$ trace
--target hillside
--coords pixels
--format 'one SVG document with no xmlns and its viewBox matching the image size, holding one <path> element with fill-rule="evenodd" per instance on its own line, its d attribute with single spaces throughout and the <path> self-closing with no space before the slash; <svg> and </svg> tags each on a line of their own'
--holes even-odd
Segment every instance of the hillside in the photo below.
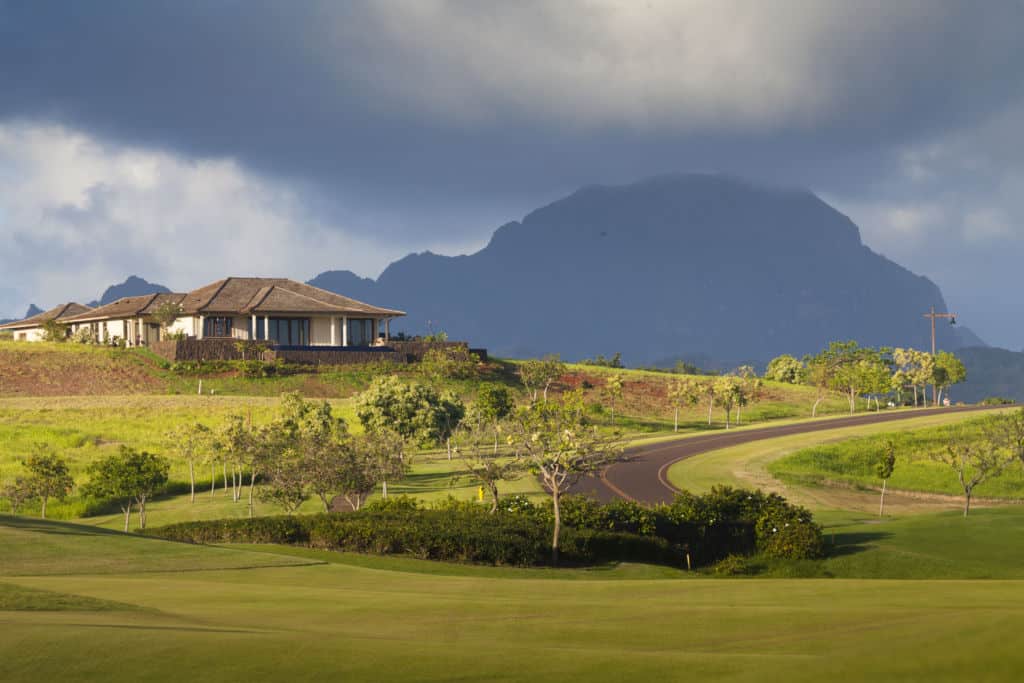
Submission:
<svg viewBox="0 0 1024 683">
<path fill-rule="evenodd" d="M 929 347 L 929 327 L 921 315 L 931 307 L 947 310 L 937 285 L 870 250 L 862 243 L 857 225 L 808 191 L 764 187 L 726 176 L 672 175 L 620 187 L 590 186 L 498 229 L 487 246 L 473 255 L 452 257 L 426 253 L 410 255 L 390 265 L 375 282 L 341 270 L 321 274 L 310 283 L 358 298 L 394 305 L 411 313 L 396 326 L 418 333 L 432 326 L 506 356 L 524 357 L 556 352 L 570 360 L 620 351 L 628 364 L 670 364 L 675 359 L 703 358 L 718 366 L 733 366 L 743 361 L 762 363 L 781 353 L 801 354 L 818 350 L 834 339 L 857 339 L 863 344 Z M 940 346 L 953 349 L 963 343 L 946 324 L 940 327 Z"/>
<path fill-rule="evenodd" d="M 958 350 L 957 354 L 963 359 L 968 372 L 968 377 L 966 382 L 953 388 L 952 395 L 956 401 L 975 402 L 991 396 L 1010 398 L 1020 403 L 1024 403 L 1024 352 L 995 348 L 971 347 Z"/>
</svg>

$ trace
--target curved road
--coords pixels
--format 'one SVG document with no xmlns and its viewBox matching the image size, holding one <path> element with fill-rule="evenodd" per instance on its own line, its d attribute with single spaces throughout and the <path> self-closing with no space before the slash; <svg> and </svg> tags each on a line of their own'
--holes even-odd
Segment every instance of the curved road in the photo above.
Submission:
<svg viewBox="0 0 1024 683">
<path fill-rule="evenodd" d="M 666 471 L 673 463 L 707 452 L 765 439 L 870 424 L 917 418 L 946 413 L 979 411 L 993 409 L 985 406 L 969 406 L 858 415 L 841 418 L 823 418 L 818 421 L 770 427 L 723 432 L 636 447 L 628 450 L 629 457 L 626 461 L 612 465 L 596 476 L 585 477 L 571 489 L 571 493 L 585 494 L 603 501 L 621 498 L 652 504 L 671 501 L 678 490 L 667 482 Z"/>
</svg>

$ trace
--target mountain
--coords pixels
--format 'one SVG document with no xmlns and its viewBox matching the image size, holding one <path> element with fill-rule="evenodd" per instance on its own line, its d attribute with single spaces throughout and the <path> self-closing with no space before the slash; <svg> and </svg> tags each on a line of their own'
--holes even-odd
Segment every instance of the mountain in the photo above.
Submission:
<svg viewBox="0 0 1024 683">
<path fill-rule="evenodd" d="M 151 283 L 132 274 L 124 282 L 108 287 L 98 301 L 92 301 L 88 305 L 93 307 L 110 303 L 124 297 L 171 292 L 168 288 L 162 285 Z"/>
<path fill-rule="evenodd" d="M 963 361 L 967 370 L 967 379 L 963 384 L 952 387 L 950 391 L 951 401 L 976 402 L 991 396 L 995 396 L 1013 399 L 1019 403 L 1024 403 L 1024 352 L 988 347 L 971 347 L 958 350 L 957 354 Z"/>
<path fill-rule="evenodd" d="M 25 314 L 21 318 L 0 319 L 0 325 L 26 319 L 44 312 L 45 311 L 34 304 L 30 304 Z"/>
<path fill-rule="evenodd" d="M 728 176 L 691 174 L 658 177 L 626 186 L 589 186 L 496 230 L 487 246 L 474 254 L 451 257 L 429 253 L 412 254 L 392 264 L 374 281 L 343 271 L 329 271 L 309 283 L 359 299 L 408 311 L 409 316 L 392 327 L 415 333 L 440 329 L 501 356 L 523 357 L 555 352 L 570 360 L 621 351 L 627 365 L 670 364 L 675 359 L 699 358 L 725 366 L 744 360 L 763 364 L 778 354 L 815 352 L 834 339 L 856 339 L 863 344 L 930 347 L 930 327 L 922 315 L 932 307 L 947 311 L 937 285 L 874 252 L 863 244 L 856 224 L 808 191 L 767 187 Z M 939 347 L 960 347 L 948 324 L 938 325 Z"/>
</svg>

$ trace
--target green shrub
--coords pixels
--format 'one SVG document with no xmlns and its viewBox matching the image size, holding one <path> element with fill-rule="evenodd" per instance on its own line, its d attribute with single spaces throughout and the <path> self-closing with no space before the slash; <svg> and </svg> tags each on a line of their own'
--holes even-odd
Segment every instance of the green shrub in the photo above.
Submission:
<svg viewBox="0 0 1024 683">
<path fill-rule="evenodd" d="M 1015 399 L 993 396 L 991 397 L 987 397 L 980 402 L 980 405 L 989 406 L 1012 405 L 1016 403 Z"/>
<path fill-rule="evenodd" d="M 757 569 L 748 558 L 743 556 L 734 554 L 726 557 L 715 564 L 712 568 L 712 573 L 719 576 L 737 576 L 750 575 L 756 573 Z"/>
</svg>

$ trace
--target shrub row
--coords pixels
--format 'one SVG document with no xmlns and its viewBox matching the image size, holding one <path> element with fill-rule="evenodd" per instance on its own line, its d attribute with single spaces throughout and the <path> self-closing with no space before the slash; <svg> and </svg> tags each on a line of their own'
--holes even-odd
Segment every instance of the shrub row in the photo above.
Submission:
<svg viewBox="0 0 1024 683">
<path fill-rule="evenodd" d="M 526 566 L 549 563 L 553 518 L 551 506 L 537 505 L 522 497 L 506 498 L 495 515 L 475 503 L 448 500 L 424 510 L 414 499 L 400 497 L 368 506 L 359 512 L 188 522 L 146 531 L 153 536 L 194 543 L 248 542 L 293 544 L 325 549 L 381 554 L 406 554 L 425 559 Z M 711 564 L 729 556 L 744 556 L 760 553 L 771 558 L 810 559 L 823 555 L 822 533 L 805 509 L 791 505 L 779 496 L 724 487 L 703 496 L 682 493 L 672 504 L 648 508 L 626 501 L 603 505 L 582 497 L 567 497 L 562 504 L 561 560 L 570 564 L 592 564 L 611 561 L 633 561 L 681 565 L 688 554 L 695 565 Z"/>
<path fill-rule="evenodd" d="M 335 513 L 296 517 L 287 516 L 190 522 L 146 530 L 146 534 L 172 540 L 195 543 L 282 543 L 331 550 L 381 554 L 404 554 L 423 559 L 503 565 L 530 566 L 549 564 L 551 558 L 550 543 L 552 528 L 533 517 L 502 513 L 492 515 L 484 511 L 444 510 L 365 510 L 353 513 Z M 678 564 L 682 558 L 666 540 L 626 533 L 583 529 L 566 529 L 562 535 L 560 560 L 568 564 L 584 565 L 625 560 L 670 564 Z"/>
</svg>

